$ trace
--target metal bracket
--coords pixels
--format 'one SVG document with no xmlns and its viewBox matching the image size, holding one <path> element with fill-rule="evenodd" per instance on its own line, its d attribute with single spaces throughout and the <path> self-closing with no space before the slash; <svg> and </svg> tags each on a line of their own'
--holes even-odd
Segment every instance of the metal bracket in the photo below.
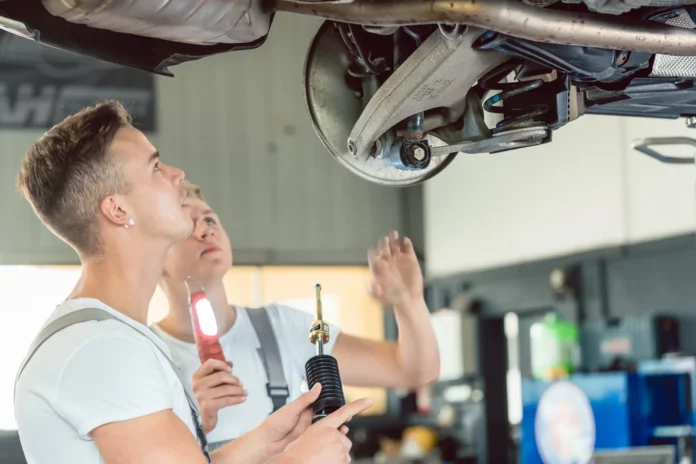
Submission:
<svg viewBox="0 0 696 464">
<path fill-rule="evenodd" d="M 669 145 L 687 145 L 696 148 L 696 139 L 685 137 L 654 137 L 652 138 L 646 138 L 638 139 L 633 142 L 633 148 L 638 151 L 655 159 L 663 163 L 670 164 L 693 164 L 695 161 L 695 157 L 672 156 L 664 155 L 651 148 L 652 146 Z"/>
<path fill-rule="evenodd" d="M 549 136 L 549 130 L 544 127 L 532 127 L 526 128 L 516 129 L 496 134 L 489 138 L 478 140 L 465 141 L 456 144 L 443 146 L 433 147 L 431 150 L 431 156 L 435 157 L 448 155 L 452 153 L 461 152 L 468 154 L 495 153 L 495 152 L 538 145 Z"/>
<path fill-rule="evenodd" d="M 458 39 L 446 39 L 440 34 L 432 34 L 394 72 L 375 93 L 365 107 L 354 125 L 346 142 L 349 153 L 360 159 L 367 159 L 376 140 L 391 128 L 415 114 L 422 113 L 435 108 L 450 107 L 456 102 L 464 100 L 470 89 L 482 75 L 510 58 L 500 53 L 493 54 L 473 48 L 473 44 L 484 31 L 469 26 Z"/>
</svg>

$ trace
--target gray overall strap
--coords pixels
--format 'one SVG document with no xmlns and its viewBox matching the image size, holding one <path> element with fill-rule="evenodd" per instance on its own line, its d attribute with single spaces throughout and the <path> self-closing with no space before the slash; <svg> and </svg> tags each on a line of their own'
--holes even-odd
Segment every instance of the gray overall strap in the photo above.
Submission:
<svg viewBox="0 0 696 464">
<path fill-rule="evenodd" d="M 268 376 L 267 393 L 273 404 L 273 413 L 285 405 L 289 396 L 289 389 L 285 377 L 279 347 L 266 307 L 256 309 L 247 310 L 250 320 L 260 342 L 259 353 L 263 361 Z"/>
<path fill-rule="evenodd" d="M 117 317 L 104 310 L 96 308 L 87 308 L 72 312 L 58 318 L 46 325 L 36 338 L 31 346 L 27 355 L 21 365 L 18 371 L 15 382 L 15 395 L 18 380 L 29 362 L 33 357 L 37 350 L 52 336 L 66 328 L 75 324 L 91 321 L 115 320 L 122 323 L 149 339 L 146 335 Z M 151 340 L 150 340 L 160 351 L 168 361 L 181 383 L 190 409 L 198 440 L 202 450 L 209 464 L 211 463 L 211 459 L 209 455 L 207 439 L 204 431 L 199 419 L 198 404 L 195 397 L 191 391 L 181 371 L 164 350 Z"/>
</svg>

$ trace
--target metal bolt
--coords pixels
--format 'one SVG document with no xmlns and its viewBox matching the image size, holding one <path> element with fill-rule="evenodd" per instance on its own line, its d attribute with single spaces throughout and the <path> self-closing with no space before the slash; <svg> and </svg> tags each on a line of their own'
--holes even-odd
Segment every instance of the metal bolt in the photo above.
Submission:
<svg viewBox="0 0 696 464">
<path fill-rule="evenodd" d="M 413 155 L 416 160 L 421 161 L 425 159 L 425 151 L 422 147 L 418 146 L 416 147 L 415 147 L 413 151 Z"/>
<path fill-rule="evenodd" d="M 689 128 L 696 128 L 696 116 L 686 117 L 686 126 Z"/>
<path fill-rule="evenodd" d="M 629 56 L 628 52 L 624 50 L 620 52 L 616 59 L 616 64 L 620 66 L 624 64 L 628 61 Z"/>
</svg>

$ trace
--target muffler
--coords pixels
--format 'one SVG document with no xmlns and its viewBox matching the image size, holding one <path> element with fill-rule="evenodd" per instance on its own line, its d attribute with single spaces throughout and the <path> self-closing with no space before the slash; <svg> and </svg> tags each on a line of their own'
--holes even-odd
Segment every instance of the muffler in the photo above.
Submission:
<svg viewBox="0 0 696 464">
<path fill-rule="evenodd" d="M 334 21 L 366 25 L 388 26 L 445 23 L 461 23 L 537 42 L 582 46 L 684 56 L 696 55 L 696 31 L 671 26 L 657 22 L 590 13 L 579 13 L 535 7 L 516 0 L 313 0 L 275 0 L 274 10 L 326 18 Z"/>
</svg>

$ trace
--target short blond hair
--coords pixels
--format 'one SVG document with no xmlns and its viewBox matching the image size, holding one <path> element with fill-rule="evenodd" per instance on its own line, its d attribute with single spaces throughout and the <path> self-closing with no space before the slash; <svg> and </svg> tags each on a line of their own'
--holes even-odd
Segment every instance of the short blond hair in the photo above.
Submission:
<svg viewBox="0 0 696 464">
<path fill-rule="evenodd" d="M 182 187 L 186 192 L 188 197 L 193 197 L 207 203 L 206 199 L 202 193 L 201 187 L 185 179 L 182 182 Z"/>
</svg>

